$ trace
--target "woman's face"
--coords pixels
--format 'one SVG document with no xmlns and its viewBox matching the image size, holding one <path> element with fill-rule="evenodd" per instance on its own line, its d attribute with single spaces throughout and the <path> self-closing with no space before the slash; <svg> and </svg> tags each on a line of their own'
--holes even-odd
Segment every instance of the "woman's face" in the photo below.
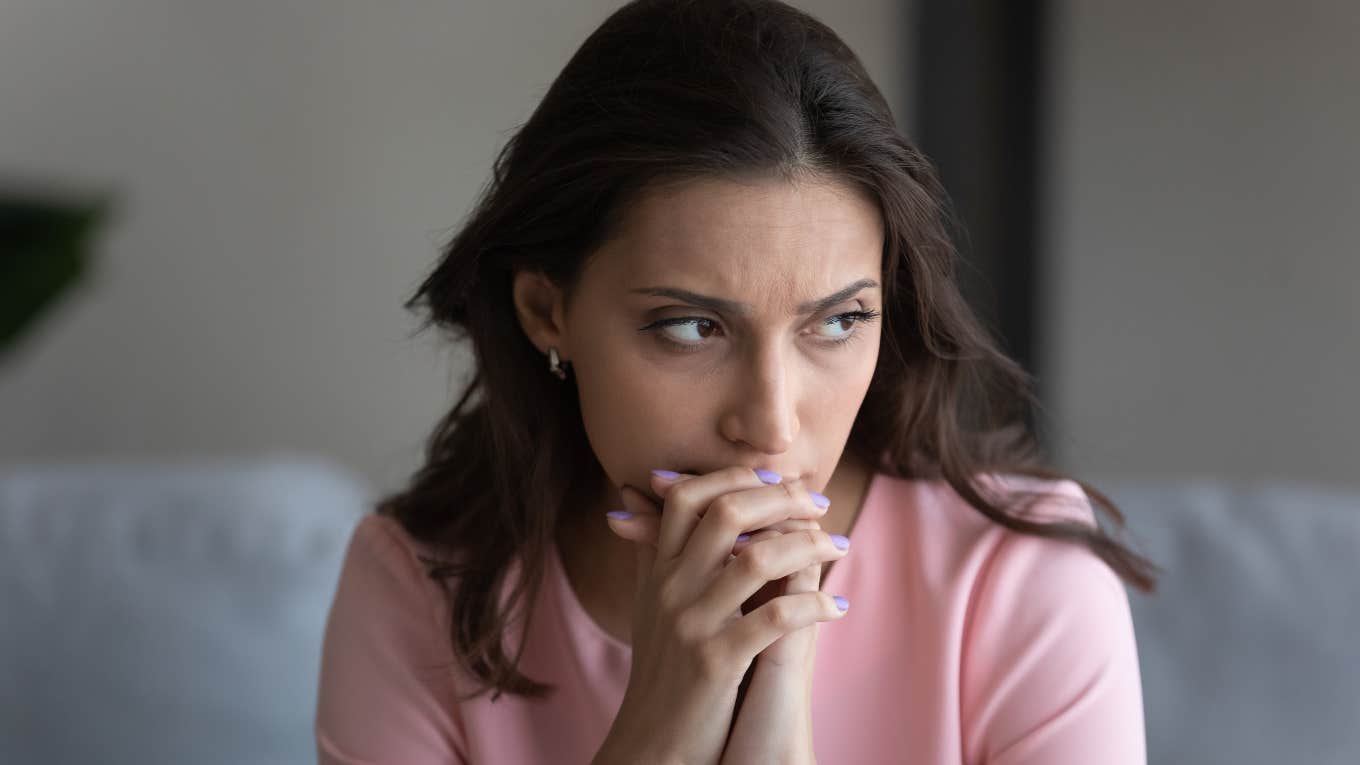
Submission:
<svg viewBox="0 0 1360 765">
<path fill-rule="evenodd" d="M 552 299 L 554 319 L 530 333 L 544 350 L 554 344 L 576 377 L 585 430 L 600 464 L 616 487 L 629 484 L 655 498 L 648 486 L 652 468 L 702 474 L 732 465 L 770 469 L 820 492 L 835 469 L 875 369 L 880 343 L 883 228 L 876 204 L 847 186 L 825 182 L 762 181 L 745 184 L 708 179 L 653 192 L 634 202 L 620 231 L 588 261 L 569 308 Z"/>
</svg>

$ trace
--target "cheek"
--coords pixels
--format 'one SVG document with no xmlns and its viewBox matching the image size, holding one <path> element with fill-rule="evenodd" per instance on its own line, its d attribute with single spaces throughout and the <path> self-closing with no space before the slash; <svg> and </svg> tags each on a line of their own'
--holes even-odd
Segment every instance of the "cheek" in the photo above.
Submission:
<svg viewBox="0 0 1360 765">
<path fill-rule="evenodd" d="M 645 486 L 650 469 L 675 469 L 670 463 L 680 458 L 682 445 L 689 441 L 688 430 L 705 421 L 702 413 L 695 411 L 693 397 L 680 378 L 670 379 L 658 375 L 640 359 L 622 353 L 611 357 L 603 355 L 591 360 L 586 376 L 578 376 L 577 384 L 584 428 L 597 459 L 615 482 Z"/>
<path fill-rule="evenodd" d="M 878 347 L 877 337 L 872 342 L 866 341 L 838 362 L 817 370 L 818 379 L 812 382 L 810 389 L 815 392 L 813 396 L 817 410 L 829 417 L 839 418 L 848 413 L 852 417 L 858 409 L 871 382 L 877 365 Z"/>
</svg>

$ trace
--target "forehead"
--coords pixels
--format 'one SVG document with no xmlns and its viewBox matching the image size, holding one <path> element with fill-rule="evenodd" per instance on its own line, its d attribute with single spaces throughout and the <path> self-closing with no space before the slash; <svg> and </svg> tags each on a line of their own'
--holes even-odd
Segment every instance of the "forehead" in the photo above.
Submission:
<svg viewBox="0 0 1360 765">
<path fill-rule="evenodd" d="M 864 193 L 842 182 L 773 180 L 739 181 L 707 178 L 655 189 L 630 202 L 616 233 L 599 251 L 591 267 L 621 286 L 666 285 L 720 292 L 732 297 L 804 299 L 841 286 L 852 276 L 880 279 L 883 227 L 876 203 Z"/>
</svg>

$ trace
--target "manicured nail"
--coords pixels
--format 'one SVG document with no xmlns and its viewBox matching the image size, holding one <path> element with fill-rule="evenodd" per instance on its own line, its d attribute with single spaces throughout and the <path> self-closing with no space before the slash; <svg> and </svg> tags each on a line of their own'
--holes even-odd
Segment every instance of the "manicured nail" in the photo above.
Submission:
<svg viewBox="0 0 1360 765">
<path fill-rule="evenodd" d="M 830 501 L 828 497 L 818 492 L 809 491 L 814 503 L 819 507 L 824 509 L 829 507 Z"/>
<path fill-rule="evenodd" d="M 739 542 L 743 542 L 749 540 L 751 535 L 745 533 L 739 535 L 735 540 Z"/>
<path fill-rule="evenodd" d="M 760 480 L 767 484 L 779 484 L 782 480 L 782 476 L 776 472 L 765 469 L 758 469 L 754 471 Z"/>
<path fill-rule="evenodd" d="M 847 550 L 850 544 L 850 540 L 845 536 L 837 534 L 830 535 L 833 543 L 839 550 Z"/>
<path fill-rule="evenodd" d="M 845 598 L 841 596 L 833 596 L 837 608 L 841 611 L 846 611 L 849 606 L 849 601 Z"/>
<path fill-rule="evenodd" d="M 616 519 L 627 519 L 633 517 L 634 513 L 624 510 L 615 510 L 607 513 L 607 516 Z"/>
<path fill-rule="evenodd" d="M 671 480 L 678 478 L 680 474 L 676 472 L 668 470 L 652 470 L 653 474 L 664 479 Z"/>
</svg>

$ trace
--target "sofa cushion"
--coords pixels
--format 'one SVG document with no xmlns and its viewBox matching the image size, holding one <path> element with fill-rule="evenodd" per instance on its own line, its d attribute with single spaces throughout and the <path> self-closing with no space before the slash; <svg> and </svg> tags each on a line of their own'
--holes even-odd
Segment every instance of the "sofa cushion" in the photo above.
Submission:
<svg viewBox="0 0 1360 765">
<path fill-rule="evenodd" d="M 1135 546 L 1167 570 L 1154 597 L 1128 589 L 1136 629 L 1143 683 L 1149 762 L 1266 765 L 1303 760 L 1312 763 L 1360 763 L 1360 647 L 1360 491 L 1276 481 L 1235 482 L 1206 480 L 1089 480 L 1125 511 Z"/>
<path fill-rule="evenodd" d="M 349 534 L 372 498 L 360 480 L 331 463 L 307 457 L 278 455 L 254 458 L 185 460 L 162 464 L 124 461 L 0 466 L 0 682 L 0 762 L 195 763 L 294 763 L 314 761 L 312 722 L 324 622 Z"/>
</svg>

